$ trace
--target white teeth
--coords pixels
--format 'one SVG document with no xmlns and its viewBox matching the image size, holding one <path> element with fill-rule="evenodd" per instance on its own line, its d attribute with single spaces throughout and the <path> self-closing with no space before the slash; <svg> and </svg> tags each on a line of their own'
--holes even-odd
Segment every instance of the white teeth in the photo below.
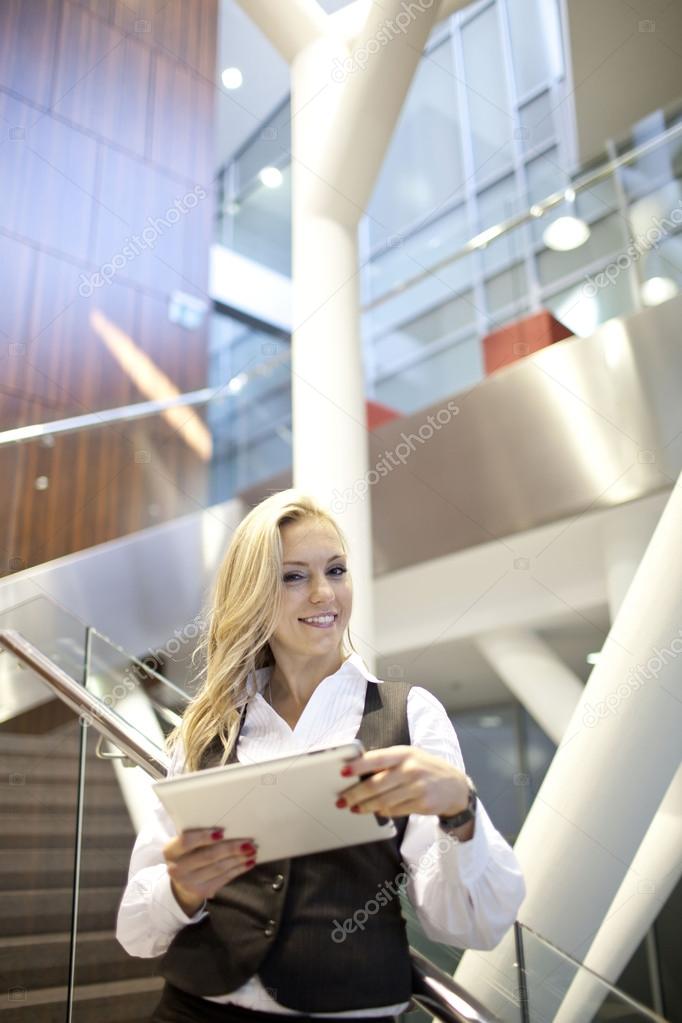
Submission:
<svg viewBox="0 0 682 1023">
<path fill-rule="evenodd" d="M 309 622 L 313 622 L 322 624 L 326 624 L 331 623 L 334 619 L 335 615 L 327 615 L 329 616 L 324 616 L 302 619 L 304 621 Z"/>
</svg>

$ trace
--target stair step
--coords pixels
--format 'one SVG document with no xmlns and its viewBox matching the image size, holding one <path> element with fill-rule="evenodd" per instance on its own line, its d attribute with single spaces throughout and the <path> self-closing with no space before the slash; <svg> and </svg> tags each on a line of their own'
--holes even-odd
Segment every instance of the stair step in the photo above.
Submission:
<svg viewBox="0 0 682 1023">
<path fill-rule="evenodd" d="M 3 911 L 0 920 L 0 935 L 7 936 L 69 931 L 71 926 L 72 887 L 32 889 L 10 891 L 3 894 Z M 79 892 L 78 927 L 85 931 L 100 929 L 104 926 L 115 930 L 117 910 L 123 894 L 124 885 L 89 888 L 81 887 Z"/>
<path fill-rule="evenodd" d="M 13 889 L 49 888 L 70 887 L 73 879 L 74 857 L 74 848 L 52 848 L 47 846 L 42 848 L 22 849 L 20 853 L 9 849 L 0 849 L 0 893 Z M 81 884 L 90 887 L 125 884 L 130 858 L 130 848 L 109 848 L 104 855 L 101 849 L 86 853 L 81 860 Z"/>
<path fill-rule="evenodd" d="M 28 817 L 17 814 L 0 813 L 0 849 L 26 850 L 36 847 L 73 848 L 75 823 L 73 814 L 47 816 L 38 814 Z M 111 814 L 104 812 L 94 817 L 87 813 L 83 828 L 83 848 L 132 848 L 136 836 L 126 813 Z"/>
<path fill-rule="evenodd" d="M 94 1019 L 99 1023 L 142 1023 L 147 1020 L 159 1001 L 164 979 L 158 977 L 114 981 L 77 987 L 74 993 L 74 1019 Z M 27 990 L 18 986 L 16 990 L 11 987 L 0 1003 L 0 1019 L 5 1023 L 64 1023 L 67 990 L 65 986 Z"/>
<path fill-rule="evenodd" d="M 75 782 L 78 778 L 79 767 L 77 754 L 72 758 L 60 758 L 52 759 L 49 755 L 42 758 L 29 755 L 14 755 L 0 754 L 0 784 L 6 785 L 17 784 L 9 779 L 23 776 L 23 784 L 33 783 L 47 784 Z M 89 755 L 86 762 L 85 773 L 87 784 L 117 783 L 112 764 L 94 756 Z"/>
<path fill-rule="evenodd" d="M 40 807 L 40 812 L 53 813 L 61 813 L 72 810 L 76 803 L 78 793 L 76 782 L 70 783 L 44 785 L 33 782 L 29 784 L 0 785 L 0 804 L 3 813 L 35 812 L 36 807 Z M 119 786 L 114 778 L 114 784 L 100 787 L 94 792 L 90 791 L 86 779 L 85 792 L 86 806 L 89 802 L 94 812 L 101 809 L 126 811 Z"/>
<path fill-rule="evenodd" d="M 15 733 L 4 730 L 0 731 L 0 754 L 9 754 L 13 753 L 41 755 L 48 754 L 53 758 L 74 756 L 78 753 L 80 738 L 80 726 L 74 717 L 74 720 L 43 735 L 35 735 L 24 733 Z"/>
<path fill-rule="evenodd" d="M 67 982 L 68 976 L 70 940 L 69 932 L 51 934 L 20 936 L 0 938 L 0 976 L 11 979 L 12 986 L 30 989 L 38 977 L 43 987 L 58 986 Z M 129 956 L 115 938 L 113 932 L 105 931 L 83 932 L 79 930 L 77 941 L 76 966 L 76 985 L 88 985 L 113 980 L 123 980 L 134 977 L 153 977 L 156 964 L 153 959 Z"/>
</svg>

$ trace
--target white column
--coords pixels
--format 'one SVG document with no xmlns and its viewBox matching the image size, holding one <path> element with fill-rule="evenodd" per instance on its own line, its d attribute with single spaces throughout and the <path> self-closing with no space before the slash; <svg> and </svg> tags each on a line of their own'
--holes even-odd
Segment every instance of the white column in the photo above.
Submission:
<svg viewBox="0 0 682 1023">
<path fill-rule="evenodd" d="M 293 330 L 292 339 L 293 486 L 310 491 L 336 515 L 350 545 L 350 565 L 354 581 L 354 605 L 350 635 L 371 669 L 374 665 L 373 574 L 365 386 L 360 329 L 359 279 L 357 226 L 369 198 L 408 89 L 439 8 L 435 0 L 391 0 L 356 9 L 353 24 L 358 38 L 349 39 L 341 21 L 328 17 L 314 0 L 238 0 L 240 5 L 290 63 L 292 71 L 292 267 Z M 464 4 L 464 0 L 449 0 L 441 17 Z"/>
<path fill-rule="evenodd" d="M 559 744 L 583 690 L 582 682 L 557 656 L 548 644 L 530 630 L 508 628 L 489 632 L 476 637 L 476 645 L 495 672 L 555 744 Z"/>
<path fill-rule="evenodd" d="M 682 558 L 682 476 L 671 495 L 617 615 L 603 649 L 515 845 L 527 884 L 527 894 L 518 918 L 581 961 L 585 957 L 623 883 L 642 880 L 631 876 L 633 861 L 679 767 L 680 735 L 682 731 Z M 491 1009 L 500 1008 L 490 990 L 497 971 L 509 975 L 514 948 L 508 939 L 491 953 L 465 954 L 455 977 L 481 997 L 487 992 Z M 535 994 L 536 1017 L 552 1019 L 557 998 L 544 988 Z"/>
</svg>

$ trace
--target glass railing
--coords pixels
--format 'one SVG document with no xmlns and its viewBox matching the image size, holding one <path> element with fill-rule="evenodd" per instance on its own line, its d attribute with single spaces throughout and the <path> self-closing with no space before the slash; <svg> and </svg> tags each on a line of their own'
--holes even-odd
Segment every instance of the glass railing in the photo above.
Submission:
<svg viewBox="0 0 682 1023">
<path fill-rule="evenodd" d="M 31 1023 L 60 1019 L 72 1021 L 147 1019 L 157 1003 L 161 984 L 151 960 L 129 958 L 115 939 L 116 911 L 126 879 L 135 826 L 126 790 L 147 784 L 149 776 L 138 767 L 131 769 L 101 759 L 107 745 L 91 718 L 78 712 L 12 650 L 4 648 L 0 657 L 2 724 L 0 731 L 0 762 L 2 766 L 0 817 L 0 883 L 3 907 L 0 941 L 5 1010 L 9 1019 Z M 46 597 L 37 597 L 0 614 L 0 630 L 26 639 L 45 656 L 50 672 L 63 672 L 79 700 L 88 680 L 106 676 L 112 659 L 85 625 Z M 151 726 L 143 736 L 120 716 L 119 723 L 162 761 L 166 758 L 161 746 L 150 743 Z M 101 703 L 102 712 L 117 715 L 111 700 Z"/>
<path fill-rule="evenodd" d="M 219 383 L 188 395 L 165 395 L 125 407 L 98 410 L 55 421 L 25 422 L 0 433 L 0 471 L 14 482 L 5 495 L 6 555 L 0 574 L 11 574 L 106 541 L 199 512 L 231 497 L 291 467 L 291 376 L 289 343 L 245 328 L 234 341 L 236 349 L 219 350 L 212 362 L 210 378 Z M 215 318 L 216 348 L 224 326 Z"/>
<path fill-rule="evenodd" d="M 614 1020 L 632 1023 L 646 1020 L 655 1023 L 665 1023 L 662 1017 L 630 997 L 528 927 L 521 924 L 516 924 L 516 946 L 520 983 L 520 1003 L 522 1010 L 522 1019 L 532 1021 L 551 1021 L 555 1023 L 607 1023 Z"/>
<path fill-rule="evenodd" d="M 0 631 L 16 630 L 38 650 L 37 658 L 7 637 L 0 659 L 4 717 L 0 738 L 0 759 L 5 779 L 0 810 L 0 882 L 3 892 L 2 948 L 7 997 L 17 1020 L 54 1019 L 65 1008 L 68 1021 L 146 1019 L 157 1002 L 162 981 L 155 973 L 155 960 L 128 957 L 115 940 L 116 914 L 126 882 L 131 848 L 151 806 L 150 775 L 101 733 L 106 713 L 141 763 L 150 756 L 167 765 L 163 738 L 178 720 L 189 697 L 183 687 L 168 681 L 149 660 L 131 656 L 98 631 L 88 628 L 44 596 L 1 613 Z M 496 963 L 494 985 L 471 993 L 457 982 L 457 968 L 465 952 L 427 939 L 407 898 L 401 894 L 401 904 L 421 980 L 411 1009 L 403 1015 L 411 1023 L 425 1023 L 435 1015 L 452 1023 L 466 1019 L 489 1023 L 575 1023 L 614 1020 L 662 1020 L 522 924 L 514 925 L 514 953 L 505 964 Z M 64 704 L 47 682 L 61 671 L 95 708 L 79 714 Z"/>
</svg>

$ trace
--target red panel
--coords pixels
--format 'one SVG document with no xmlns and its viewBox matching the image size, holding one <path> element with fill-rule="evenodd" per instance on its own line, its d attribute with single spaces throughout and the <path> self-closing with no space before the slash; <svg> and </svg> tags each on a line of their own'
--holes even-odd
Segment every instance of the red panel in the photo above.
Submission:
<svg viewBox="0 0 682 1023">
<path fill-rule="evenodd" d="M 542 310 L 515 323 L 509 324 L 487 335 L 483 340 L 483 347 L 485 371 L 489 374 L 553 343 L 571 337 L 572 333 L 547 310 Z"/>
<path fill-rule="evenodd" d="M 399 413 L 387 406 L 369 399 L 367 402 L 367 415 L 368 429 L 373 430 L 385 423 L 399 417 Z"/>
</svg>

